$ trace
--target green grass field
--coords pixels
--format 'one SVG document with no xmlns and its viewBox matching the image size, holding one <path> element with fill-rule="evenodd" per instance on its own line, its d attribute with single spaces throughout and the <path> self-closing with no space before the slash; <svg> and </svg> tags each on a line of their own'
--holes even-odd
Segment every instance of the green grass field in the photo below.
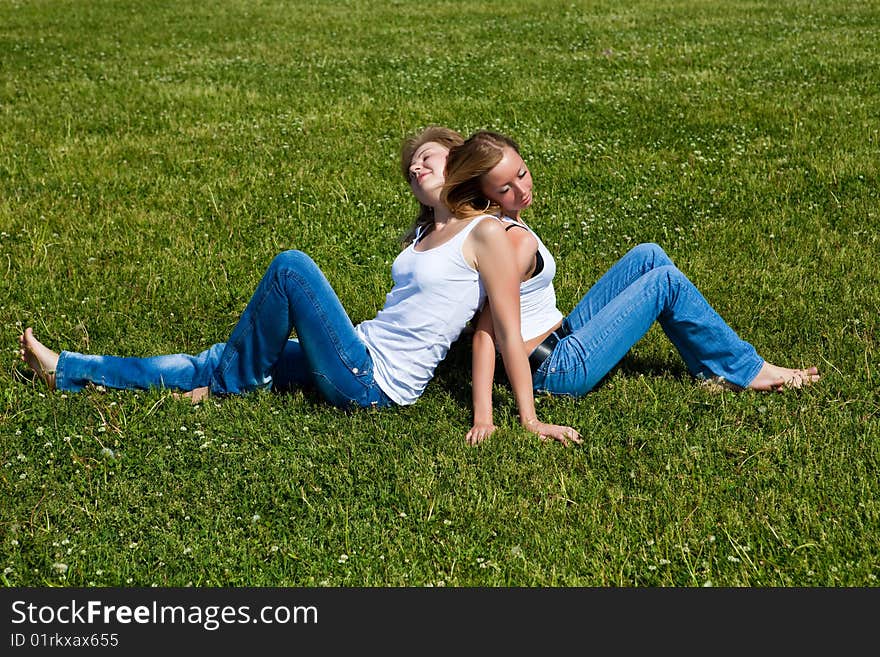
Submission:
<svg viewBox="0 0 880 657">
<path fill-rule="evenodd" d="M 880 422 L 878 316 L 880 305 L 880 1 L 499 1 L 213 0 L 197 3 L 164 1 L 0 0 L 0 324 L 4 356 L 0 375 L 0 580 L 6 586 L 876 586 L 880 568 Z M 411 407 L 375 412 L 337 412 L 311 392 L 257 394 L 190 405 L 165 390 L 53 393 L 26 379 L 16 337 L 28 325 L 53 349 L 131 355 L 196 352 L 226 338 L 268 262 L 282 249 L 303 249 L 321 265 L 355 322 L 374 316 L 390 287 L 390 265 L 416 209 L 397 167 L 401 138 L 434 122 L 461 130 L 496 129 L 517 138 L 536 179 L 536 202 L 526 217 L 557 256 L 559 307 L 566 313 L 617 258 L 638 242 L 659 242 L 726 320 L 769 361 L 790 366 L 817 364 L 825 377 L 814 389 L 784 394 L 713 393 L 689 379 L 682 360 L 655 326 L 600 388 L 580 400 L 539 398 L 540 417 L 577 427 L 586 440 L 581 448 L 542 443 L 518 426 L 513 397 L 501 381 L 495 389 L 497 434 L 476 449 L 464 445 L 470 417 L 469 344 L 456 344 L 422 399 Z"/>
</svg>

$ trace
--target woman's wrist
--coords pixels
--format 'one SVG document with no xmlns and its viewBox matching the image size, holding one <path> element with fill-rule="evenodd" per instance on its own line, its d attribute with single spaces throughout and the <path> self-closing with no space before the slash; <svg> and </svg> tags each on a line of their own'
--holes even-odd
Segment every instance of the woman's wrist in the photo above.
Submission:
<svg viewBox="0 0 880 657">
<path fill-rule="evenodd" d="M 532 429 L 536 425 L 541 422 L 535 417 L 527 420 L 523 419 L 522 424 L 525 428 Z"/>
<path fill-rule="evenodd" d="M 493 414 L 491 410 L 484 410 L 475 408 L 473 415 L 473 421 L 475 424 L 480 423 L 492 424 L 493 420 Z"/>
</svg>

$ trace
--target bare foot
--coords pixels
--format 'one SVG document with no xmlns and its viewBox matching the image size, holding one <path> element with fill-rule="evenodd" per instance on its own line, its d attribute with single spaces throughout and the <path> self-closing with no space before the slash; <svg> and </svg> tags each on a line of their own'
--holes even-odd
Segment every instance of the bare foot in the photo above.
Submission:
<svg viewBox="0 0 880 657">
<path fill-rule="evenodd" d="M 55 390 L 55 374 L 59 358 L 59 354 L 51 350 L 38 341 L 33 334 L 32 328 L 28 327 L 19 338 L 20 347 L 19 354 L 21 358 L 47 386 L 49 390 Z"/>
<path fill-rule="evenodd" d="M 803 369 L 784 368 L 765 362 L 759 373 L 748 387 L 753 390 L 762 391 L 779 391 L 790 388 L 798 389 L 816 382 L 821 378 L 816 367 L 810 367 Z"/>
<path fill-rule="evenodd" d="M 182 393 L 174 393 L 173 397 L 180 399 L 189 399 L 193 405 L 199 404 L 205 399 L 209 397 L 210 390 L 208 386 L 206 386 Z"/>
</svg>

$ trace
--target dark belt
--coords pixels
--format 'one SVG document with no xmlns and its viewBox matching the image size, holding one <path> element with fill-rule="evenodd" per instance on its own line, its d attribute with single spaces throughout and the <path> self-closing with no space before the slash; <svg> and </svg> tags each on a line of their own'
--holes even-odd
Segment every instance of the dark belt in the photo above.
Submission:
<svg viewBox="0 0 880 657">
<path fill-rule="evenodd" d="M 564 323 L 561 326 L 549 335 L 533 350 L 529 356 L 529 362 L 533 374 L 544 362 L 548 358 L 559 341 L 570 334 Z"/>
</svg>

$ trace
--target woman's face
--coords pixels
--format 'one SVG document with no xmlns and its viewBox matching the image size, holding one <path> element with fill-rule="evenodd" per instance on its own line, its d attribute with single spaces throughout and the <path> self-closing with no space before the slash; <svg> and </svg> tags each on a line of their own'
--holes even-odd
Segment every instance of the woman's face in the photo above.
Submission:
<svg viewBox="0 0 880 657">
<path fill-rule="evenodd" d="M 418 200 L 425 205 L 434 207 L 440 204 L 440 194 L 445 178 L 445 166 L 449 152 L 448 148 L 436 142 L 430 141 L 421 145 L 414 153 L 410 161 L 409 172 L 410 187 Z"/>
<path fill-rule="evenodd" d="M 512 147 L 504 147 L 502 159 L 483 178 L 481 182 L 481 189 L 485 197 L 501 206 L 507 216 L 517 218 L 520 212 L 532 203 L 532 191 L 533 183 L 531 174 L 520 155 Z"/>
</svg>

